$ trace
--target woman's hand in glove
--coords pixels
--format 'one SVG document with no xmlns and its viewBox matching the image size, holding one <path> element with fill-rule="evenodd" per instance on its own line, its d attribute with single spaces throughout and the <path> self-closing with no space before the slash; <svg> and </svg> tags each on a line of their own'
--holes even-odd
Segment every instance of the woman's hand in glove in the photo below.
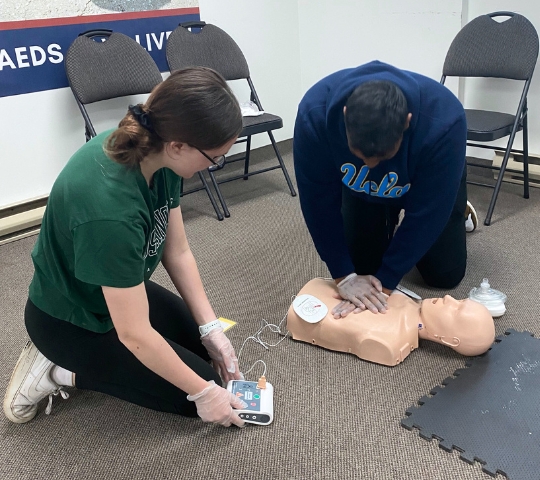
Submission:
<svg viewBox="0 0 540 480">
<path fill-rule="evenodd" d="M 242 409 L 247 407 L 247 404 L 227 390 L 217 385 L 214 381 L 209 381 L 209 386 L 199 393 L 192 395 L 188 395 L 187 399 L 195 402 L 198 416 L 205 422 L 210 422 L 219 424 L 228 427 L 232 424 L 243 427 L 245 423 L 232 408 Z"/>
<path fill-rule="evenodd" d="M 238 380 L 243 378 L 238 365 L 238 361 L 231 343 L 224 333 L 222 328 L 214 328 L 205 335 L 201 337 L 201 341 L 207 350 L 210 357 L 214 363 L 214 367 L 225 383 L 234 379 Z"/>
<path fill-rule="evenodd" d="M 386 313 L 386 300 L 387 296 L 382 292 L 382 284 L 377 278 L 371 275 L 361 275 L 351 274 L 343 280 L 337 286 L 338 292 L 342 299 L 351 302 L 354 306 L 363 310 L 367 309 L 374 313 Z M 342 310 L 341 316 L 345 316 L 348 312 L 344 315 L 342 302 L 332 310 L 332 314 L 337 314 L 337 310 Z"/>
</svg>

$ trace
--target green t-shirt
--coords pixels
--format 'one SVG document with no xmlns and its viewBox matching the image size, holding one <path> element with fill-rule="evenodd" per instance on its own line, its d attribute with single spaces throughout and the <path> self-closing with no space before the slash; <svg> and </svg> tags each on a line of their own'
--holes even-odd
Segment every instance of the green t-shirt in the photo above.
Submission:
<svg viewBox="0 0 540 480">
<path fill-rule="evenodd" d="M 170 209 L 179 206 L 181 178 L 165 167 L 154 173 L 152 189 L 147 183 L 139 168 L 130 169 L 109 159 L 103 151 L 103 144 L 112 130 L 103 133 L 92 139 L 73 155 L 56 180 L 49 197 L 40 233 L 32 254 L 35 271 L 29 290 L 29 299 L 41 310 L 54 317 L 95 332 L 106 332 L 114 327 L 100 286 L 125 288 L 135 286 L 150 278 L 162 257 Z"/>
</svg>

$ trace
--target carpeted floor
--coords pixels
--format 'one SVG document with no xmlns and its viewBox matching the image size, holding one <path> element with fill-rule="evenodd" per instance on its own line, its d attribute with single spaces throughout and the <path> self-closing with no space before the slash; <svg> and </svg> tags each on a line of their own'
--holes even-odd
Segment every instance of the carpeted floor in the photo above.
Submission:
<svg viewBox="0 0 540 480">
<path fill-rule="evenodd" d="M 145 409 L 96 393 L 72 389 L 69 401 L 55 400 L 52 415 L 46 417 L 43 404 L 37 417 L 26 425 L 13 425 L 0 414 L 0 478 L 5 480 L 40 479 L 188 479 L 192 480 L 239 479 L 489 479 L 478 464 L 471 466 L 438 448 L 436 440 L 429 443 L 399 426 L 406 409 L 464 363 L 464 358 L 443 347 L 425 342 L 400 366 L 390 368 L 364 362 L 351 355 L 334 353 L 288 339 L 269 351 L 249 342 L 242 353 L 241 366 L 244 371 L 257 359 L 264 359 L 268 366 L 267 378 L 275 387 L 275 422 L 270 426 L 227 429 Z M 314 249 L 302 218 L 297 197 L 291 197 L 280 170 L 222 185 L 232 216 L 218 223 L 204 191 L 187 196 L 182 201 L 187 233 L 210 299 L 218 314 L 238 322 L 229 335 L 237 351 L 246 337 L 258 330 L 262 319 L 278 324 L 286 311 L 293 296 L 308 279 L 327 274 Z M 461 299 L 485 277 L 508 296 L 507 313 L 495 322 L 498 335 L 510 327 L 540 335 L 539 316 L 538 247 L 540 191 L 532 188 L 530 201 L 522 199 L 519 186 L 506 184 L 501 192 L 491 227 L 481 226 L 469 236 L 469 263 L 466 278 L 451 294 Z M 23 308 L 32 271 L 30 255 L 36 236 L 0 247 L 0 390 L 3 394 L 13 367 L 27 338 L 23 324 Z M 483 220 L 491 190 L 471 185 L 469 195 Z M 444 293 L 423 288 L 415 271 L 408 275 L 404 284 L 426 297 Z M 272 156 L 267 147 L 254 154 L 262 165 Z M 153 278 L 167 287 L 173 287 L 161 268 Z M 281 145 L 292 175 L 290 141 Z M 252 380 L 261 372 L 255 367 Z"/>
</svg>

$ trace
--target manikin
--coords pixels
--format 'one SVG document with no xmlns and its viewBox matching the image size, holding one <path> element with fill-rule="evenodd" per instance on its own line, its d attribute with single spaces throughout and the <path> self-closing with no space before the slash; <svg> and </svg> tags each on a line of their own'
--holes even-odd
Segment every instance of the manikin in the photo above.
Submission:
<svg viewBox="0 0 540 480">
<path fill-rule="evenodd" d="M 480 355 L 489 349 L 495 339 L 495 331 L 493 319 L 486 307 L 469 299 L 457 300 L 448 295 L 443 298 L 431 298 L 418 302 L 398 292 L 392 293 L 387 299 L 388 309 L 385 314 L 375 314 L 367 310 L 338 319 L 334 318 L 330 311 L 342 300 L 336 298 L 337 290 L 334 281 L 317 278 L 308 282 L 297 295 L 308 294 L 314 296 L 328 307 L 328 314 L 318 323 L 309 323 L 299 317 L 291 305 L 287 315 L 287 327 L 293 339 L 313 344 L 332 350 L 351 353 L 362 359 L 383 365 L 394 366 L 402 362 L 414 349 L 418 348 L 419 338 L 436 342 L 448 346 L 460 354 L 468 356 Z"/>
</svg>

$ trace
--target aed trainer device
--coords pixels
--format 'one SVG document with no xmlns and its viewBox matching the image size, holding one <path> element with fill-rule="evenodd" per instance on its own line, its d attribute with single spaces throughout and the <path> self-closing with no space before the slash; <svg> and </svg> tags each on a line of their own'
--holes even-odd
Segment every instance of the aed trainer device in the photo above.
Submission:
<svg viewBox="0 0 540 480">
<path fill-rule="evenodd" d="M 267 382 L 265 388 L 258 388 L 258 382 L 247 381 L 243 380 L 232 380 L 228 382 L 227 390 L 247 404 L 246 409 L 235 409 L 241 419 L 248 423 L 260 425 L 269 425 L 273 420 L 273 386 Z"/>
</svg>

